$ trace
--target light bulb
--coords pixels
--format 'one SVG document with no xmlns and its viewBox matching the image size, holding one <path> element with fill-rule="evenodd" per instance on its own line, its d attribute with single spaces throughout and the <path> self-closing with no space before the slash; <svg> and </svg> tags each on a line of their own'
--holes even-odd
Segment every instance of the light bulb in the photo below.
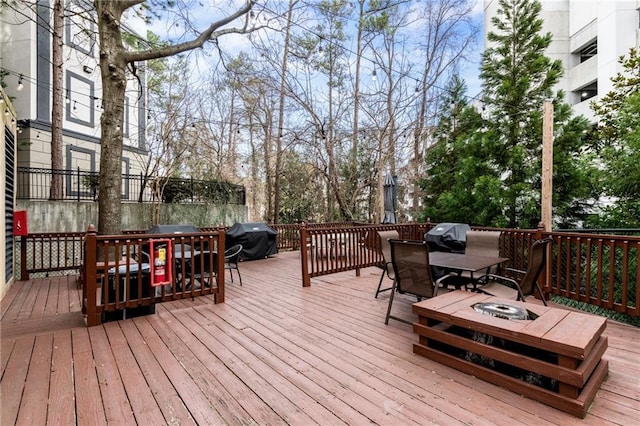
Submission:
<svg viewBox="0 0 640 426">
<path fill-rule="evenodd" d="M 20 74 L 17 85 L 16 90 L 19 91 L 23 90 L 24 86 L 23 82 L 23 78 L 22 74 Z"/>
</svg>

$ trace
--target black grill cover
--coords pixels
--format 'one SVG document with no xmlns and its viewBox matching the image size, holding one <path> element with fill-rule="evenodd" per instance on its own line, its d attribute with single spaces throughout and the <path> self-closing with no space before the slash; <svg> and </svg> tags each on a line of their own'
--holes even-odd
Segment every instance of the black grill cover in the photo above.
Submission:
<svg viewBox="0 0 640 426">
<path fill-rule="evenodd" d="M 244 260 L 251 260 L 262 259 L 269 256 L 277 254 L 277 232 L 264 223 L 235 223 L 227 232 L 225 238 L 225 245 L 227 248 L 239 243 L 244 247 L 240 254 L 240 258 Z"/>
<path fill-rule="evenodd" d="M 441 223 L 433 228 L 424 235 L 424 239 L 428 243 L 430 251 L 439 251 L 459 253 L 464 253 L 466 244 L 466 232 L 471 229 L 468 224 L 454 223 Z"/>
</svg>

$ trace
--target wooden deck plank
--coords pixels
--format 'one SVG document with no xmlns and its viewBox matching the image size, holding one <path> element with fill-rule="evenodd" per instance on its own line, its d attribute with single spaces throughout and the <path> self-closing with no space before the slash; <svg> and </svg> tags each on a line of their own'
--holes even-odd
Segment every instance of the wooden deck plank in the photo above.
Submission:
<svg viewBox="0 0 640 426">
<path fill-rule="evenodd" d="M 126 393 L 122 379 L 118 373 L 117 362 L 117 357 L 111 350 L 106 331 L 103 327 L 92 327 L 88 329 L 93 351 L 93 357 L 95 361 L 98 380 L 106 417 L 107 423 L 118 423 L 125 424 L 133 421 L 133 415 L 131 405 Z"/>
<path fill-rule="evenodd" d="M 0 378 L 4 375 L 6 367 L 10 358 L 12 352 L 15 344 L 15 340 L 11 340 L 7 339 L 7 340 L 3 341 L 0 347 Z"/>
<path fill-rule="evenodd" d="M 51 280 L 43 281 L 37 287 L 37 295 L 30 314 L 28 318 L 42 318 L 44 315 L 44 311 L 46 306 L 48 294 L 52 286 L 51 285 Z"/>
<path fill-rule="evenodd" d="M 225 421 L 210 403 L 205 394 L 197 385 L 186 370 L 184 365 L 171 351 L 165 342 L 165 338 L 168 342 L 170 337 L 164 333 L 158 334 L 163 321 L 157 316 L 135 319 L 137 328 L 156 358 L 163 371 L 189 411 L 196 424 L 221 424 Z"/>
<path fill-rule="evenodd" d="M 47 416 L 48 403 L 53 339 L 53 334 L 47 334 L 45 335 L 36 337 L 29 365 L 29 369 L 25 381 L 23 395 L 17 419 L 16 424 L 21 425 L 28 425 L 45 424 Z"/>
<path fill-rule="evenodd" d="M 6 291 L 4 295 L 0 301 L 0 319 L 3 319 L 8 309 L 12 306 L 14 301 L 20 290 L 19 289 L 24 285 L 24 281 L 20 282 L 16 282 L 14 281 L 10 287 Z"/>
<path fill-rule="evenodd" d="M 276 377 L 272 377 L 273 382 L 265 379 L 259 373 L 260 360 L 254 359 L 247 360 L 237 348 L 230 348 L 227 336 L 216 334 L 215 339 L 223 339 L 216 346 L 215 356 L 226 365 L 232 365 L 237 376 L 257 393 L 260 398 L 287 423 L 309 424 L 314 423 L 313 412 L 309 413 L 298 407 L 287 396 L 287 388 L 291 384 L 278 381 Z M 181 316 L 181 320 L 185 322 L 184 327 L 189 327 L 196 332 L 197 323 L 186 317 Z M 178 322 L 174 320 L 167 324 L 174 329 L 178 326 Z M 205 333 L 208 331 L 199 329 L 197 333 Z M 191 310 L 183 312 L 188 315 Z"/>
<path fill-rule="evenodd" d="M 55 316 L 58 312 L 58 302 L 59 298 L 58 294 L 61 290 L 60 286 L 55 286 L 50 289 L 47 295 L 47 299 L 43 314 L 44 318 L 45 317 Z"/>
<path fill-rule="evenodd" d="M 412 419 L 411 414 L 404 418 L 395 414 L 394 410 L 402 406 L 403 410 L 409 405 L 403 404 L 405 396 L 398 390 L 394 389 L 387 395 L 383 395 L 384 399 L 382 404 L 376 405 L 376 382 L 379 378 L 371 376 L 370 372 L 363 372 L 350 364 L 334 365 L 321 361 L 327 358 L 325 353 L 315 354 L 311 347 L 322 346 L 326 347 L 330 345 L 317 345 L 311 344 L 307 348 L 300 344 L 302 340 L 299 334 L 282 334 L 272 333 L 263 329 L 259 332 L 249 329 L 245 331 L 249 335 L 245 344 L 249 345 L 253 341 L 258 341 L 261 345 L 253 345 L 262 349 L 260 353 L 260 358 L 276 364 L 271 368 L 294 378 L 297 371 L 302 370 L 305 375 L 310 375 L 313 370 L 312 387 L 307 380 L 301 389 L 310 395 L 319 395 L 328 394 L 342 402 L 338 406 L 344 414 L 340 417 L 349 424 L 360 423 L 366 420 L 379 423 L 383 421 L 389 421 L 393 418 L 404 423 L 417 421 L 417 417 Z M 451 417 L 444 416 L 432 407 L 424 406 L 424 411 L 418 414 L 421 420 L 428 419 L 427 414 L 431 416 L 443 416 L 446 423 L 450 424 L 458 422 Z M 366 392 L 351 386 L 353 376 L 358 376 L 352 382 L 362 381 L 362 387 L 367 387 Z M 324 398 L 319 398 L 318 402 L 324 405 L 333 402 Z M 325 349 L 343 359 L 342 354 L 334 352 L 332 347 Z M 288 372 L 285 366 L 296 366 L 295 370 Z M 360 399 L 349 398 L 348 394 L 360 396 Z M 309 341 L 306 329 L 300 331 Z M 276 354 L 283 357 L 280 363 L 276 363 L 277 358 Z M 316 390 L 317 386 L 323 386 L 324 392 Z M 225 323 L 220 321 L 219 326 L 224 327 Z M 344 406 L 345 401 L 352 405 Z M 302 357 L 301 349 L 305 351 Z M 368 394 L 371 398 L 363 397 Z M 267 352 L 266 347 L 271 348 Z"/>
<path fill-rule="evenodd" d="M 162 369 L 159 363 L 139 332 L 134 321 L 121 321 L 120 325 L 135 358 L 159 407 L 163 414 L 167 424 L 195 424 L 193 419 L 184 405 L 175 389 L 165 374 L 158 374 Z"/>
<path fill-rule="evenodd" d="M 431 376 L 431 370 L 426 371 L 420 367 L 411 368 L 416 375 L 407 373 L 407 366 L 395 370 L 396 376 L 384 370 L 389 367 L 393 372 L 393 366 L 397 360 L 393 352 L 404 353 L 403 349 L 398 347 L 396 342 L 387 335 L 380 335 L 370 340 L 360 341 L 362 337 L 357 331 L 358 327 L 351 327 L 354 331 L 347 343 L 340 342 L 348 337 L 343 336 L 339 341 L 331 337 L 331 331 L 327 332 L 332 326 L 331 318 L 324 318 L 319 322 L 317 318 L 307 319 L 301 316 L 296 316 L 313 328 L 306 328 L 302 331 L 293 331 L 288 342 L 294 342 L 291 347 L 293 351 L 305 337 L 302 336 L 310 334 L 314 336 L 313 345 L 325 348 L 332 354 L 340 359 L 349 359 L 352 351 L 354 356 L 360 357 L 364 356 L 370 363 L 360 368 L 366 373 L 372 371 L 389 382 L 396 383 L 399 390 L 403 388 L 415 390 L 417 394 L 423 394 L 425 407 L 445 396 L 441 393 L 447 388 L 441 389 L 441 384 L 437 384 L 434 388 L 438 390 L 438 394 L 429 395 L 430 386 L 426 386 L 422 378 Z M 426 420 L 438 414 L 437 407 L 430 407 L 430 413 L 420 413 Z M 475 414 L 466 419 L 462 416 L 463 421 L 476 422 Z M 466 396 L 465 400 L 470 400 L 472 395 L 467 392 L 465 394 L 457 394 L 458 397 Z M 298 330 L 302 328 L 294 323 L 289 330 Z M 481 403 L 482 404 L 491 403 L 495 406 L 495 402 L 489 398 Z M 518 424 L 518 420 L 510 418 L 510 423 Z M 455 421 L 450 418 L 444 420 L 445 424 Z M 256 311 L 256 315 L 265 316 L 264 312 Z M 389 330 L 391 335 L 395 335 L 398 330 Z M 362 380 L 356 372 L 356 376 L 353 380 Z M 269 318 L 265 317 L 265 325 L 269 324 Z M 389 361 L 385 364 L 385 358 L 388 354 Z M 393 399 L 398 398 L 397 389 Z M 402 377 L 402 381 L 396 381 L 397 377 Z M 449 397 L 456 396 L 454 390 Z M 432 419 L 442 423 L 443 419 Z M 284 346 L 285 342 L 279 341 L 279 344 Z M 348 326 L 348 324 L 342 324 L 338 327 Z M 278 303 L 269 303 L 270 307 Z M 376 351 L 376 346 L 380 346 L 380 350 Z"/>
<path fill-rule="evenodd" d="M 18 321 L 30 318 L 33 311 L 33 308 L 37 298 L 37 296 L 41 289 L 40 287 L 41 285 L 48 286 L 48 281 L 39 281 L 37 285 L 32 285 L 32 287 L 28 293 L 24 295 L 24 299 L 19 311 L 16 316 L 16 318 Z"/>
<path fill-rule="evenodd" d="M 175 319 L 167 319 L 172 317 L 171 313 L 166 313 L 161 316 L 162 321 L 157 328 L 161 333 L 163 342 L 171 348 L 172 352 L 181 363 L 194 366 L 193 371 L 187 371 L 206 397 L 208 402 L 215 410 L 221 418 L 234 420 L 230 422 L 234 424 L 251 423 L 251 417 L 225 388 L 220 381 L 214 366 L 219 364 L 219 360 L 211 356 L 211 352 L 205 349 L 206 354 L 204 363 L 197 357 L 197 352 L 202 350 L 199 338 L 191 333 L 206 334 L 196 325 L 191 328 L 187 328 Z"/>
<path fill-rule="evenodd" d="M 0 411 L 3 423 L 8 424 L 13 424 L 16 422 L 20 408 L 24 387 L 28 371 L 35 340 L 35 337 L 25 337 L 17 341 L 9 359 L 4 373 L 0 382 Z M 46 406 L 41 408 L 46 410 Z"/>
<path fill-rule="evenodd" d="M 77 424 L 96 425 L 102 425 L 106 424 L 105 412 L 97 376 L 97 372 L 92 350 L 88 328 L 78 328 L 71 331 L 72 341 L 73 373 L 75 391 Z"/>
<path fill-rule="evenodd" d="M 610 343 L 604 357 L 609 361 L 609 373 L 583 420 L 413 353 L 412 346 L 418 340 L 409 325 L 393 321 L 385 327 L 384 320 L 389 293 L 373 298 L 380 275 L 379 268 L 365 268 L 357 278 L 352 271 L 314 278 L 311 287 L 302 288 L 298 253 L 279 253 L 275 258 L 241 263 L 243 286 L 227 281 L 226 303 L 214 305 L 211 296 L 157 305 L 157 314 L 87 329 L 75 304 L 80 300 L 74 276 L 49 278 L 49 294 L 43 311 L 42 282 L 15 283 L 2 301 L 0 394 L 3 423 L 13 424 L 41 401 L 47 424 L 146 423 L 145 410 L 150 408 L 155 424 L 378 424 L 387 425 L 424 424 L 595 425 L 632 424 L 640 415 L 640 362 L 640 329 L 608 321 L 604 334 Z M 47 361 L 37 362 L 47 339 L 52 339 L 48 401 L 42 401 L 42 392 L 32 392 L 36 371 L 43 371 Z M 418 317 L 411 311 L 415 298 L 397 294 L 393 311 L 411 321 Z M 525 305 L 535 312 L 546 309 L 533 299 Z M 17 321 L 18 314 L 32 310 L 29 318 Z M 36 290 L 36 298 L 27 295 Z"/>
<path fill-rule="evenodd" d="M 279 373 L 302 391 L 316 400 L 320 404 L 324 406 L 342 421 L 348 424 L 354 424 L 369 423 L 371 419 L 345 402 L 339 395 L 342 387 L 339 383 L 330 380 L 313 366 L 305 362 L 284 348 L 273 340 L 265 337 L 257 332 L 252 328 L 245 328 L 241 332 L 233 333 L 233 337 L 236 342 L 249 350 L 256 356 L 268 364 L 270 368 Z M 216 326 L 222 329 L 233 326 L 228 323 L 226 315 L 220 315 L 220 310 L 217 310 L 217 315 L 221 317 L 214 322 Z M 200 311 L 206 317 L 211 318 L 207 308 Z M 231 313 L 232 317 L 238 315 L 227 309 L 224 313 Z"/>
<path fill-rule="evenodd" d="M 49 391 L 49 407 L 47 420 L 47 424 L 74 424 L 76 420 L 75 387 L 73 374 L 68 374 L 73 368 L 74 361 L 72 351 L 72 339 L 70 330 L 54 332 L 51 368 L 51 375 Z"/>
<path fill-rule="evenodd" d="M 16 287 L 15 288 L 16 293 L 2 318 L 2 322 L 14 320 L 18 318 L 24 304 L 29 294 L 32 290 L 34 281 L 21 281 L 13 284 L 12 288 Z"/>
<path fill-rule="evenodd" d="M 126 394 L 132 409 L 132 413 L 137 423 L 161 424 L 166 421 L 155 399 L 151 392 L 143 374 L 140 370 L 137 362 L 131 351 L 128 343 L 118 323 L 109 323 L 105 328 L 111 349 L 117 356 L 117 367 L 121 377 Z M 142 342 L 133 342 L 139 346 Z"/>
</svg>

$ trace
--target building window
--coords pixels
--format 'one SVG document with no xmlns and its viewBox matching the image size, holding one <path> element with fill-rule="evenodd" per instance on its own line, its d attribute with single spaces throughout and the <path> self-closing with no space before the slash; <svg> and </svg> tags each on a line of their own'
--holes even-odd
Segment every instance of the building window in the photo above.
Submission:
<svg viewBox="0 0 640 426">
<path fill-rule="evenodd" d="M 67 171 L 74 171 L 77 173 L 68 173 L 66 181 L 66 191 L 68 196 L 92 197 L 97 200 L 97 174 L 95 174 L 96 158 L 96 151 L 72 145 L 66 145 L 66 167 Z"/>
<path fill-rule="evenodd" d="M 582 63 L 588 60 L 597 55 L 597 40 L 595 40 L 590 43 L 581 49 L 578 53 L 580 57 L 580 63 Z"/>
<path fill-rule="evenodd" d="M 95 102 L 96 98 L 94 95 L 95 87 L 95 83 L 91 80 L 67 70 L 66 75 L 66 85 L 69 97 L 69 101 L 66 105 L 66 120 L 70 122 L 86 126 L 91 128 L 95 128 Z"/>
<path fill-rule="evenodd" d="M 92 57 L 94 53 L 94 47 L 96 44 L 95 16 L 91 2 L 84 0 L 67 0 L 66 5 L 66 45 L 84 54 Z"/>
<path fill-rule="evenodd" d="M 579 102 L 582 102 L 598 95 L 597 86 L 597 81 L 594 82 L 584 87 L 583 87 L 576 91 L 575 92 L 579 97 Z"/>
</svg>

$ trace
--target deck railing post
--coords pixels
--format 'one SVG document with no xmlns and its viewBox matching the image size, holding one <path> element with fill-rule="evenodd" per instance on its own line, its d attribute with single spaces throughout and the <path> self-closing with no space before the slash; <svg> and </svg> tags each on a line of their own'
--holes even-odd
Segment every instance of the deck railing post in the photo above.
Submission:
<svg viewBox="0 0 640 426">
<path fill-rule="evenodd" d="M 21 254 L 20 269 L 20 280 L 29 280 L 29 274 L 27 264 L 27 254 L 28 252 L 27 247 L 27 243 L 28 236 L 20 236 L 20 250 Z"/>
<path fill-rule="evenodd" d="M 84 273 L 83 292 L 83 303 L 86 307 L 87 326 L 93 326 L 101 324 L 101 319 L 97 311 L 97 233 L 94 225 L 89 225 L 85 241 Z"/>
<path fill-rule="evenodd" d="M 218 230 L 217 261 L 217 269 L 219 272 L 217 275 L 217 285 L 218 289 L 217 293 L 214 297 L 215 303 L 224 303 L 225 297 L 225 257 L 224 255 L 226 240 L 224 228 Z"/>
<path fill-rule="evenodd" d="M 307 243 L 308 235 L 305 222 L 301 224 L 299 235 L 300 235 L 300 249 L 301 269 L 302 275 L 303 287 L 310 287 L 310 279 L 308 271 L 308 256 Z"/>
<path fill-rule="evenodd" d="M 550 300 L 551 289 L 549 285 L 551 281 L 552 248 L 552 244 L 548 244 L 546 248 L 546 258 L 545 269 L 538 279 L 541 287 L 543 294 L 539 296 L 545 300 Z M 535 235 L 535 240 L 540 240 L 544 238 L 543 232 L 545 232 L 545 224 L 541 221 L 538 225 Z M 536 294 L 536 299 L 538 296 Z"/>
<path fill-rule="evenodd" d="M 81 168 L 77 167 L 77 186 L 76 190 L 77 202 L 80 202 L 80 169 Z"/>
</svg>

